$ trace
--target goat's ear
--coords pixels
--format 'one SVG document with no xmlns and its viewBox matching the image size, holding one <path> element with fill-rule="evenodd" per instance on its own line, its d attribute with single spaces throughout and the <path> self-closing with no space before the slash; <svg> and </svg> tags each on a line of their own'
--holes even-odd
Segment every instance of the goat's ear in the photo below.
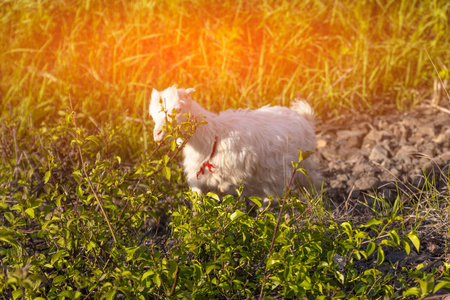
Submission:
<svg viewBox="0 0 450 300">
<path fill-rule="evenodd" d="M 188 102 L 192 100 L 191 96 L 190 94 L 195 90 L 191 88 L 188 89 L 179 89 L 177 90 L 180 103 L 185 104 L 183 103 Z"/>
<path fill-rule="evenodd" d="M 151 103 L 156 103 L 154 104 L 161 102 L 161 97 L 160 92 L 155 89 L 152 89 L 151 99 Z"/>
<path fill-rule="evenodd" d="M 195 88 L 189 88 L 185 90 L 185 92 L 189 97 L 195 90 Z"/>
<path fill-rule="evenodd" d="M 177 89 L 180 100 L 192 100 L 191 95 L 191 93 L 195 91 L 195 89 L 193 88 L 190 88 L 186 89 Z"/>
<path fill-rule="evenodd" d="M 184 94 L 183 97 L 184 95 L 183 99 L 180 99 L 180 102 L 182 106 L 190 106 L 192 99 L 191 94 L 196 90 L 193 88 L 190 88 L 183 90 Z"/>
<path fill-rule="evenodd" d="M 187 96 L 188 99 L 191 100 L 192 100 L 191 94 L 196 90 L 193 88 L 189 88 L 185 90 L 185 92 Z"/>
</svg>

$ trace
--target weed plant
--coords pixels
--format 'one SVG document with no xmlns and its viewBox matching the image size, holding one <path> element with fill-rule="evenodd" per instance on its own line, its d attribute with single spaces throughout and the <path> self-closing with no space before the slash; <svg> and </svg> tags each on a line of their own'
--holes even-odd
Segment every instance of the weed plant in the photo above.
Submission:
<svg viewBox="0 0 450 300">
<path fill-rule="evenodd" d="M 296 1 L 101 1 L 4 0 L 0 4 L 0 270 L 0 299 L 257 299 L 338 299 L 421 298 L 450 289 L 450 265 L 444 256 L 439 266 L 419 264 L 413 268 L 400 268 L 387 262 L 385 253 L 393 249 L 409 253 L 421 251 L 419 228 L 429 216 L 439 214 L 448 226 L 450 195 L 436 188 L 432 175 L 425 174 L 426 183 L 421 191 L 403 191 L 393 204 L 379 196 L 375 202 L 382 203 L 371 220 L 360 223 L 339 220 L 326 210 L 324 195 L 284 195 L 285 205 L 259 212 L 247 212 L 245 202 L 239 196 L 193 195 L 188 191 L 178 164 L 179 152 L 200 123 L 168 124 L 165 144 L 154 144 L 149 134 L 148 101 L 150 88 L 162 89 L 175 83 L 185 87 L 197 87 L 196 99 L 210 109 L 257 107 L 268 103 L 285 105 L 298 94 L 304 94 L 320 115 L 326 116 L 350 109 L 383 111 L 394 104 L 399 109 L 410 108 L 430 94 L 435 73 L 427 54 L 434 60 L 440 77 L 448 77 L 449 1 Z M 361 268 L 361 261 L 375 260 L 373 267 Z M 187 132 L 182 144 L 175 143 L 181 132 Z M 250 198 L 257 208 L 263 204 L 260 198 Z"/>
<path fill-rule="evenodd" d="M 270 208 L 249 216 L 243 199 L 230 195 L 220 198 L 213 193 L 198 198 L 175 183 L 182 181 L 180 169 L 174 163 L 178 153 L 199 124 L 189 120 L 182 124 L 169 123 L 164 146 L 160 143 L 151 154 L 143 152 L 134 166 L 127 166 L 116 153 L 129 146 L 116 141 L 122 137 L 113 134 L 117 128 L 107 127 L 96 135 L 87 135 L 87 130 L 77 125 L 75 114 L 70 112 L 59 126 L 30 133 L 32 140 L 17 140 L 15 127 L 4 128 L 9 135 L 1 144 L 13 143 L 16 153 L 2 163 L 1 206 L 0 251 L 2 266 L 0 291 L 5 299 L 116 299 L 236 299 L 273 298 L 351 299 L 400 298 L 409 296 L 420 298 L 450 287 L 450 264 L 443 261 L 440 268 L 428 268 L 422 263 L 412 269 L 404 268 L 400 271 L 385 262 L 385 250 L 420 251 L 420 240 L 416 230 L 422 220 L 409 226 L 404 224 L 404 204 L 399 197 L 391 207 L 385 201 L 384 212 L 365 223 L 358 225 L 348 221 L 336 223 L 321 205 L 323 195 L 305 195 L 307 203 L 288 191 L 276 215 Z M 361 269 L 357 263 L 376 256 L 376 263 L 373 267 Z M 160 226 L 167 210 L 171 220 L 168 227 Z M 252 196 L 251 200 L 257 208 L 262 206 L 263 200 Z M 177 145 L 176 138 L 186 131 L 183 144 Z M 387 274 L 379 270 L 381 266 L 392 268 Z M 107 145 L 114 145 L 114 151 L 105 151 Z"/>
</svg>

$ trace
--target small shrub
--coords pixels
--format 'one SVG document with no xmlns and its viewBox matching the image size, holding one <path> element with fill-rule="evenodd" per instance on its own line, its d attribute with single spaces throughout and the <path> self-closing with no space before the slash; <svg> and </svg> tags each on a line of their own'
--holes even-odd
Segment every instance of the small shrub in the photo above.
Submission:
<svg viewBox="0 0 450 300">
<path fill-rule="evenodd" d="M 119 142 L 113 125 L 96 134 L 89 134 L 89 130 L 77 126 L 72 114 L 68 114 L 64 122 L 54 129 L 42 128 L 32 133 L 32 141 L 10 136 L 16 143 L 17 155 L 2 161 L 1 201 L 0 254 L 1 261 L 0 290 L 4 298 L 25 299 L 251 299 L 259 298 L 314 299 L 365 299 L 407 297 L 422 298 L 450 286 L 449 265 L 444 263 L 441 269 L 427 269 L 425 265 L 419 265 L 413 269 L 404 269 L 394 278 L 394 267 L 385 263 L 385 251 L 391 249 L 403 249 L 408 253 L 420 250 L 420 241 L 414 227 L 410 229 L 398 225 L 403 223 L 399 199 L 392 206 L 390 212 L 361 225 L 355 225 L 350 222 L 336 223 L 317 207 L 310 207 L 323 202 L 323 194 L 299 197 L 288 191 L 275 213 L 269 208 L 261 212 L 247 211 L 245 201 L 238 195 L 219 198 L 215 193 L 196 197 L 176 183 L 183 179 L 176 163 L 177 154 L 199 124 L 189 120 L 182 124 L 168 123 L 165 144 L 156 145 L 152 153 L 142 152 L 135 167 L 128 167 L 116 153 L 122 151 L 105 151 L 104 145 L 127 146 Z M 376 264 L 368 268 L 361 268 L 361 262 L 375 257 Z M 249 200 L 261 208 L 263 200 L 252 196 Z M 181 137 L 184 142 L 177 146 L 176 137 Z M 13 123 L 8 132 L 13 136 L 15 132 Z M 164 221 L 168 216 L 171 222 L 165 228 Z M 37 149 L 32 154 L 20 149 Z M 299 161 L 307 157 L 306 153 L 299 155 Z M 381 272 L 381 266 L 393 272 Z"/>
</svg>

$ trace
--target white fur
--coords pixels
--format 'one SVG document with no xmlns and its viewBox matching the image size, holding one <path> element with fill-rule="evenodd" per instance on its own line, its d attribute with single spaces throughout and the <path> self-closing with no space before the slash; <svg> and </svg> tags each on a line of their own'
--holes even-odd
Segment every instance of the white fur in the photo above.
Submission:
<svg viewBox="0 0 450 300">
<path fill-rule="evenodd" d="M 155 122 L 154 137 L 155 141 L 162 141 L 164 133 L 162 129 L 166 118 L 164 110 L 170 114 L 174 108 L 177 112 L 176 118 L 181 122 L 183 113 L 190 113 L 192 117 L 203 117 L 207 124 L 200 125 L 183 150 L 184 158 L 183 165 L 187 181 L 193 191 L 202 194 L 210 191 L 221 194 L 235 194 L 240 182 L 244 185 L 244 196 L 253 196 L 266 197 L 270 195 L 276 198 L 284 193 L 292 172 L 292 166 L 291 161 L 298 162 L 298 149 L 304 151 L 315 151 L 316 142 L 313 126 L 314 117 L 312 109 L 306 102 L 300 101 L 293 102 L 292 109 L 278 106 L 265 106 L 256 110 L 243 109 L 235 110 L 227 110 L 216 114 L 208 111 L 192 100 L 191 95 L 194 89 L 178 89 L 174 86 L 160 92 L 153 89 L 150 106 L 150 114 Z M 316 166 L 312 159 L 308 158 L 300 164 L 309 173 L 310 181 L 298 171 L 294 178 L 296 183 L 305 188 L 319 187 L 321 183 L 321 178 Z M 197 175 L 202 165 L 207 160 L 214 166 L 211 173 L 206 167 L 203 174 Z M 211 154 L 217 136 L 216 152 L 210 158 Z"/>
</svg>

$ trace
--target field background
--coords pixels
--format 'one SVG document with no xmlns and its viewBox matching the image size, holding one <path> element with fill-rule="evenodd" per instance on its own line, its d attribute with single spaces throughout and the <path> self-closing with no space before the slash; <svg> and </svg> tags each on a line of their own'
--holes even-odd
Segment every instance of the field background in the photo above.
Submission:
<svg viewBox="0 0 450 300">
<path fill-rule="evenodd" d="M 376 267 L 363 271 L 354 267 L 352 263 L 370 256 L 376 266 L 383 265 L 386 248 L 404 249 L 407 254 L 420 248 L 418 228 L 427 217 L 431 201 L 404 202 L 400 197 L 388 204 L 366 224 L 335 223 L 323 205 L 324 194 L 313 197 L 307 205 L 293 195 L 288 196 L 289 219 L 269 212 L 251 218 L 237 199 L 226 197 L 220 201 L 211 196 L 194 205 L 177 163 L 179 157 L 166 146 L 155 145 L 152 138 L 153 125 L 148 113 L 149 98 L 153 88 L 161 90 L 173 85 L 196 88 L 194 99 L 211 111 L 245 107 L 256 108 L 266 104 L 287 105 L 294 97 L 305 97 L 322 120 L 343 114 L 385 113 L 411 109 L 430 100 L 435 83 L 450 78 L 450 2 L 446 0 L 414 1 L 294 0 L 290 1 L 248 0 L 125 1 L 113 0 L 2 0 L 0 7 L 0 299 L 176 299 L 254 299 L 258 296 L 296 298 L 310 296 L 353 299 L 424 297 L 444 288 L 450 289 L 450 265 L 444 262 L 438 269 L 424 266 L 382 274 Z M 432 198 L 443 205 L 432 211 L 449 217 L 448 194 L 434 192 L 432 178 L 426 178 Z M 412 223 L 403 221 L 404 214 L 415 216 Z M 448 230 L 448 221 L 439 229 L 444 237 Z M 166 213 L 169 209 L 171 214 L 170 229 Z M 189 209 L 193 204 L 198 214 Z"/>
<path fill-rule="evenodd" d="M 163 89 L 173 84 L 198 89 L 194 98 L 209 109 L 217 111 L 229 108 L 248 107 L 254 108 L 267 104 L 287 105 L 294 96 L 303 95 L 315 108 L 319 115 L 333 115 L 351 110 L 385 112 L 384 104 L 394 104 L 399 109 L 409 109 L 431 94 L 435 77 L 447 78 L 450 63 L 449 2 L 444 0 L 426 1 L 118 1 L 91 1 L 81 0 L 53 1 L 5 0 L 0 5 L 1 20 L 0 73 L 1 117 L 19 121 L 22 132 L 43 122 L 54 122 L 69 105 L 69 93 L 75 104 L 75 109 L 102 122 L 123 113 L 144 120 L 148 118 L 148 99 L 152 88 Z"/>
</svg>

